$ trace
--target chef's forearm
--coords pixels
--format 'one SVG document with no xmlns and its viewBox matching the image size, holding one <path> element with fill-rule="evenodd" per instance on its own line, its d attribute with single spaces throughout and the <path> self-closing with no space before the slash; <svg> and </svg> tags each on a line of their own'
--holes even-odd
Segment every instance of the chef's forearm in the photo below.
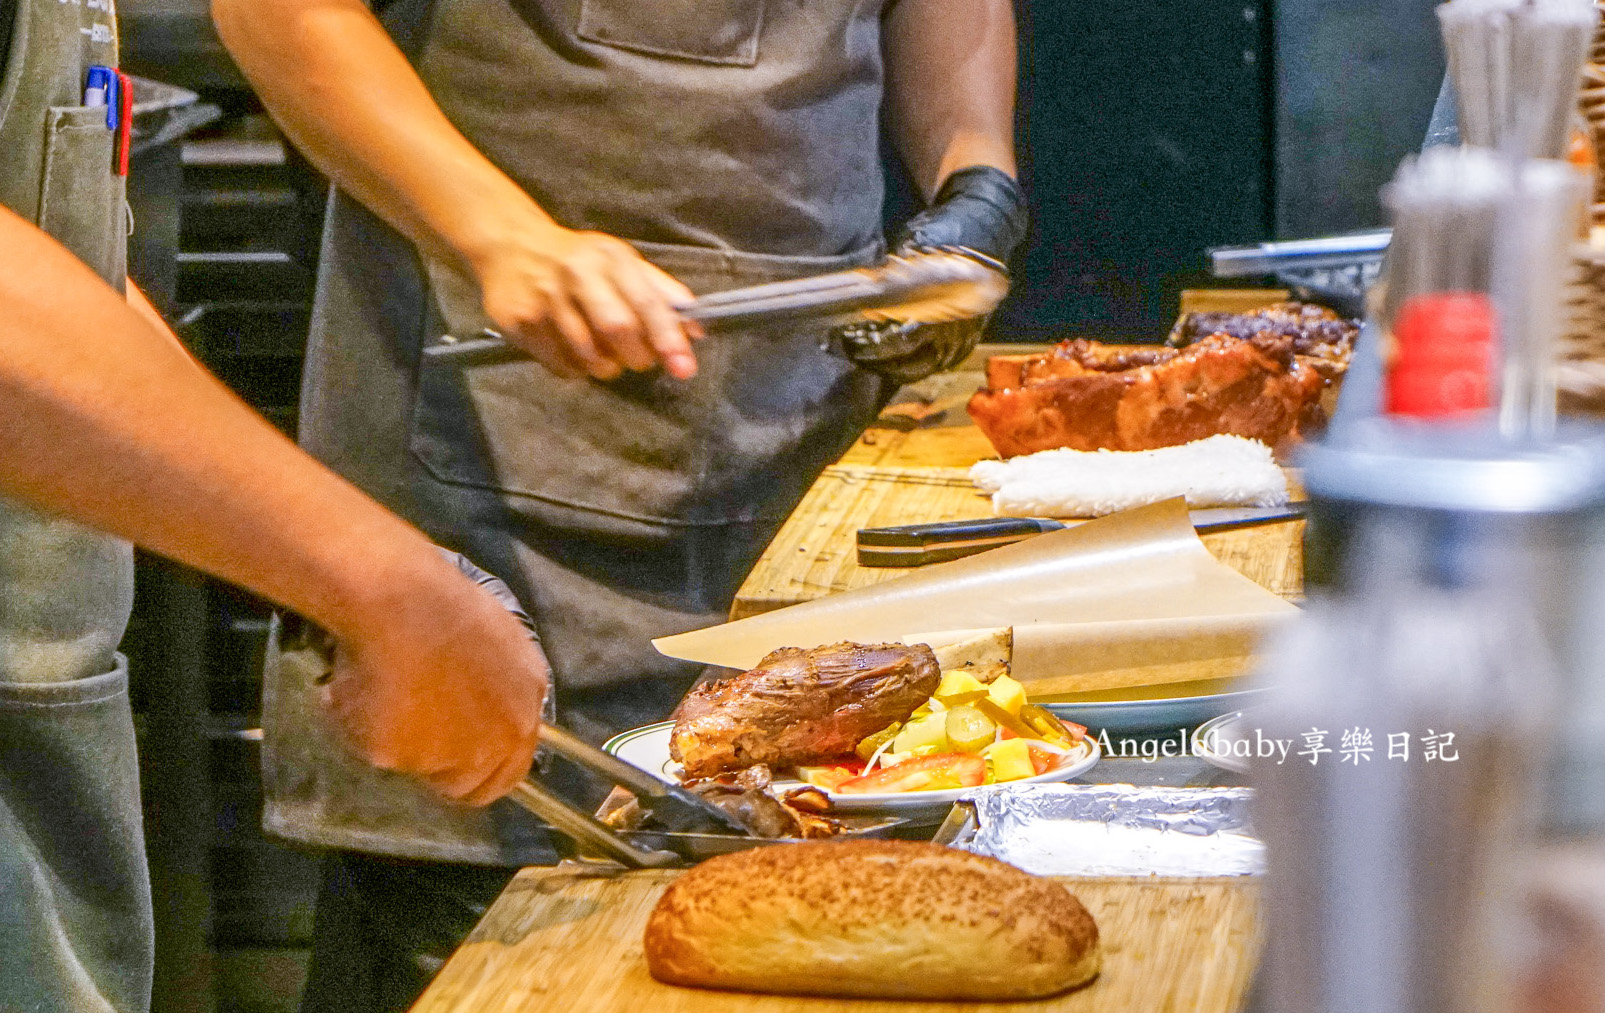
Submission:
<svg viewBox="0 0 1605 1013">
<path fill-rule="evenodd" d="M 264 594 L 311 617 L 341 636 L 363 633 L 402 588 L 452 587 L 449 570 L 422 536 L 300 451 L 187 357 L 171 334 L 161 333 L 71 254 L 17 217 L 0 210 L 0 306 L 0 480 L 5 495 L 106 530 Z"/>
<path fill-rule="evenodd" d="M 1016 69 L 1015 21 L 1012 0 L 896 0 L 884 22 L 888 97 L 893 132 L 906 165 L 928 200 L 952 172 L 973 165 L 989 165 L 1015 175 L 1014 120 Z"/>
<path fill-rule="evenodd" d="M 143 292 L 132 279 L 128 277 L 125 281 L 126 291 L 126 299 L 129 305 L 143 320 L 149 324 L 173 347 L 177 349 L 197 368 L 202 368 L 168 326 L 158 310 L 153 306 Z"/>
<path fill-rule="evenodd" d="M 549 227 L 552 222 L 527 194 L 471 145 L 446 118 L 411 65 L 362 0 L 212 0 L 213 15 L 222 40 L 286 135 L 331 179 L 385 219 L 426 252 L 449 262 L 470 262 L 499 243 L 507 230 Z"/>
</svg>

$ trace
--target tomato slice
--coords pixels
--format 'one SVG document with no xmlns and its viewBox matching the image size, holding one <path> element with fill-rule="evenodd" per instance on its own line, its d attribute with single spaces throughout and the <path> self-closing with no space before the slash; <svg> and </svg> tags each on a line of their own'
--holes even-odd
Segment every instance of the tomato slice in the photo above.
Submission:
<svg viewBox="0 0 1605 1013">
<path fill-rule="evenodd" d="M 1060 758 L 1058 754 L 1033 746 L 1028 746 L 1028 752 L 1035 775 L 1041 775 L 1054 767 Z"/>
<path fill-rule="evenodd" d="M 982 785 L 986 775 L 986 761 L 977 754 L 944 753 L 910 759 L 895 765 L 841 783 L 835 790 L 843 794 L 874 794 L 947 789 Z"/>
<path fill-rule="evenodd" d="M 798 779 L 805 783 L 833 791 L 838 789 L 840 785 L 861 775 L 865 765 L 861 760 L 836 764 L 798 767 L 796 771 Z"/>
</svg>

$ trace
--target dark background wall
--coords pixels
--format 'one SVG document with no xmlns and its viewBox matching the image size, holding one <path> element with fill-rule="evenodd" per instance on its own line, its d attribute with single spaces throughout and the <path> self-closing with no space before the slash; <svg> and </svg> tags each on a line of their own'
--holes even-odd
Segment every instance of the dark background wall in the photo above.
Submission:
<svg viewBox="0 0 1605 1013">
<path fill-rule="evenodd" d="M 1115 340 L 1152 340 L 1169 330 L 1180 289 L 1206 283 L 1204 250 L 1212 246 L 1329 234 L 1384 224 L 1376 193 L 1405 154 L 1418 148 L 1443 71 L 1432 0 L 1140 0 L 1069 3 L 1032 0 L 1021 4 L 1020 133 L 1022 180 L 1031 197 L 1035 228 L 1019 261 L 1015 292 L 993 320 L 996 339 L 1030 341 L 1083 335 Z"/>
<path fill-rule="evenodd" d="M 1035 2 L 1021 5 L 1020 135 L 1023 183 L 1030 193 L 1035 224 L 1013 297 L 995 319 L 996 332 L 1007 339 L 1046 340 L 1074 332 L 1140 340 L 1167 329 L 1179 289 L 1201 281 L 1202 250 L 1210 245 L 1267 239 L 1272 230 L 1273 29 L 1267 0 L 1130 0 L 1092 3 Z"/>
<path fill-rule="evenodd" d="M 1385 224 L 1377 193 L 1404 154 L 1420 146 L 1445 65 L 1431 0 L 1283 0 L 1276 4 L 1275 220 L 1278 237 L 1297 238 Z"/>
</svg>

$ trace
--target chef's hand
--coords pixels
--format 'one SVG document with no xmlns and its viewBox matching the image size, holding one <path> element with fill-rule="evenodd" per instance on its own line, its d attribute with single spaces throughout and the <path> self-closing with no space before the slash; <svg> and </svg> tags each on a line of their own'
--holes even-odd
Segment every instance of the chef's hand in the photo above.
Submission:
<svg viewBox="0 0 1605 1013">
<path fill-rule="evenodd" d="M 686 287 L 641 257 L 628 243 L 603 233 L 568 230 L 552 223 L 518 229 L 471 262 L 480 285 L 485 312 L 506 340 L 523 348 L 553 372 L 570 378 L 587 374 L 599 380 L 615 379 L 625 370 L 645 371 L 661 364 L 671 377 L 687 380 L 698 370 L 690 339 L 703 336 L 698 326 L 681 318 L 672 306 L 694 298 Z"/>
<path fill-rule="evenodd" d="M 1028 218 L 1023 192 L 1013 178 L 995 167 L 977 165 L 954 172 L 943 183 L 931 205 L 906 223 L 891 242 L 894 252 L 904 254 L 943 247 L 964 247 L 1004 264 L 1025 236 Z M 986 327 L 987 317 L 931 325 L 865 324 L 839 328 L 837 335 L 850 360 L 901 385 L 956 366 L 971 352 Z"/>
<path fill-rule="evenodd" d="M 483 807 L 508 793 L 530 770 L 549 686 L 549 666 L 534 636 L 532 624 L 506 586 L 455 553 L 445 553 L 459 573 L 446 572 L 438 587 L 413 589 L 387 614 L 374 616 L 369 628 L 336 643 L 332 678 L 325 685 L 325 702 L 359 755 L 380 768 L 419 777 L 446 798 Z"/>
</svg>

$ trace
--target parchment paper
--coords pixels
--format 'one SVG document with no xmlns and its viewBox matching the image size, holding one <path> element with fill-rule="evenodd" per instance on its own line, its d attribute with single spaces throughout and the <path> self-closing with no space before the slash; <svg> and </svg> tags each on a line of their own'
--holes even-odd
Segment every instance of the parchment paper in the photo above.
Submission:
<svg viewBox="0 0 1605 1013">
<path fill-rule="evenodd" d="M 1182 498 L 1112 515 L 881 583 L 718 626 L 653 641 L 658 650 L 671 657 L 741 669 L 753 667 L 766 653 L 783 646 L 811 647 L 844 640 L 867 642 L 952 640 L 978 628 L 1014 627 L 1014 675 L 1038 694 L 1056 694 L 1227 677 L 1238 674 L 1251 659 L 1255 643 L 1268 627 L 1297 613 L 1296 607 L 1214 559 L 1195 533 Z"/>
</svg>

